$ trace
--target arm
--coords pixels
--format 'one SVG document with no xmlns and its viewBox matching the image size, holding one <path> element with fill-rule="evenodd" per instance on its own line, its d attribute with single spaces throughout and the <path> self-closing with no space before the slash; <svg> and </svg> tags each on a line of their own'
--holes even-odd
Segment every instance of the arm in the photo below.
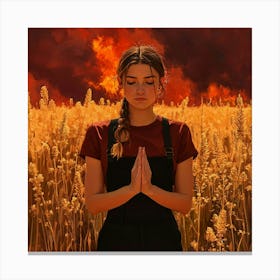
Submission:
<svg viewBox="0 0 280 280">
<path fill-rule="evenodd" d="M 194 180 L 192 172 L 192 157 L 178 164 L 175 177 L 175 187 L 174 192 L 169 192 L 162 189 L 154 185 L 151 185 L 151 171 L 146 157 L 144 153 L 143 158 L 143 170 L 142 181 L 142 192 L 148 196 L 156 202 L 163 206 L 182 213 L 187 214 L 191 208 L 193 192 L 194 184 Z"/>
<path fill-rule="evenodd" d="M 92 214 L 96 214 L 100 212 L 109 210 L 117 207 L 125 203 L 135 195 L 140 192 L 141 182 L 141 175 L 140 170 L 137 163 L 139 161 L 139 157 L 136 158 L 134 166 L 132 170 L 132 180 L 130 185 L 124 186 L 115 191 L 109 192 L 105 192 L 103 174 L 102 170 L 101 161 L 97 159 L 90 157 L 86 156 L 86 163 L 85 186 L 85 204 L 88 209 Z"/>
</svg>

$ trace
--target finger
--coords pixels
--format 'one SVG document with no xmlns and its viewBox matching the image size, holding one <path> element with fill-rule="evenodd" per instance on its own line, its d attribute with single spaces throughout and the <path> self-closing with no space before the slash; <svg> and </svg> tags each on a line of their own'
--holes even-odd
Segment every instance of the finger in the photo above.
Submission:
<svg viewBox="0 0 280 280">
<path fill-rule="evenodd" d="M 145 148 L 141 147 L 140 148 L 140 161 L 139 159 L 140 163 L 140 168 L 142 173 L 142 171 L 143 167 L 142 169 L 143 161 L 143 149 Z"/>
<path fill-rule="evenodd" d="M 140 188 L 141 190 L 142 180 L 142 155 L 141 156 L 142 151 L 142 147 L 139 147 L 138 153 L 137 166 L 137 180 L 139 183 Z"/>
<path fill-rule="evenodd" d="M 143 148 L 142 151 L 142 171 L 144 176 L 146 176 L 147 172 L 147 166 L 148 162 L 145 150 L 145 148 Z"/>
<path fill-rule="evenodd" d="M 140 152 L 141 152 L 139 148 L 138 151 L 138 152 L 135 160 L 131 171 L 135 174 L 135 177 L 137 175 L 137 171 L 139 166 L 139 162 Z M 136 171 L 136 175 L 135 173 Z"/>
<path fill-rule="evenodd" d="M 139 165 L 140 164 L 141 154 L 141 146 L 140 148 L 139 146 L 138 151 L 134 164 L 135 167 Z"/>
<path fill-rule="evenodd" d="M 144 171 L 146 176 L 149 177 L 151 176 L 151 170 L 149 162 L 147 156 L 145 149 L 143 152 L 143 162 L 144 160 L 143 165 Z"/>
<path fill-rule="evenodd" d="M 149 167 L 149 164 L 146 152 L 145 147 L 144 147 L 142 151 L 142 159 L 143 163 L 142 161 L 143 165 L 147 165 L 146 166 L 148 165 Z"/>
<path fill-rule="evenodd" d="M 138 166 L 136 172 L 135 178 L 138 180 L 141 180 L 141 168 L 142 167 Z"/>
<path fill-rule="evenodd" d="M 138 150 L 136 158 L 138 160 L 141 156 L 141 147 L 139 147 Z"/>
<path fill-rule="evenodd" d="M 145 148 L 143 147 L 141 151 L 141 165 L 144 166 L 145 162 Z"/>
</svg>

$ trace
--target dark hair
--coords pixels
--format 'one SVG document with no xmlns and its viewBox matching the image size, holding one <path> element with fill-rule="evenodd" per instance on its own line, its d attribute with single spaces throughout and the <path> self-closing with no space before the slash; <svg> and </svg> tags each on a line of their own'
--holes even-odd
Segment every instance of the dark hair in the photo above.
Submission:
<svg viewBox="0 0 280 280">
<path fill-rule="evenodd" d="M 122 55 L 119 62 L 117 70 L 117 74 L 121 82 L 129 67 L 134 64 L 146 64 L 155 69 L 158 73 L 160 78 L 165 77 L 165 68 L 162 57 L 152 46 L 144 45 L 134 46 L 125 51 Z M 117 141 L 112 147 L 111 153 L 113 157 L 120 158 L 123 154 L 123 148 L 122 143 L 129 141 L 129 127 L 130 123 L 129 118 L 129 109 L 127 100 L 124 98 L 122 101 L 122 105 L 120 113 L 120 117 L 118 121 L 118 126 L 114 134 L 116 141 Z M 160 80 L 160 86 L 163 91 L 164 87 Z"/>
</svg>

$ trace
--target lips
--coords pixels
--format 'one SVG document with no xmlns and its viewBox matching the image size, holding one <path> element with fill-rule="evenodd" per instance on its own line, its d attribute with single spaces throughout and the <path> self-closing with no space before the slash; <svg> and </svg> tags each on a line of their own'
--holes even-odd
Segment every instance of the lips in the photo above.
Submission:
<svg viewBox="0 0 280 280">
<path fill-rule="evenodd" d="M 139 101 L 146 101 L 147 99 L 146 98 L 138 97 L 139 98 L 135 98 L 134 100 Z"/>
</svg>

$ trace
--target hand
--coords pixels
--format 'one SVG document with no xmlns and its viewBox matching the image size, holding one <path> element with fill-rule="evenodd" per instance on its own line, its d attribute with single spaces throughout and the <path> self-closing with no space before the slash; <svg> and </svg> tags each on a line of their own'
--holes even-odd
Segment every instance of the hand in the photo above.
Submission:
<svg viewBox="0 0 280 280">
<path fill-rule="evenodd" d="M 141 151 L 141 160 L 142 164 L 141 173 L 141 183 L 142 181 L 141 187 L 141 191 L 148 196 L 151 194 L 153 187 L 152 183 L 151 185 L 152 172 L 150 168 L 146 153 L 145 148 L 142 148 Z"/>
<path fill-rule="evenodd" d="M 131 171 L 131 182 L 129 186 L 130 189 L 135 195 L 141 192 L 141 181 L 142 163 L 141 165 L 142 157 L 141 159 L 142 154 L 141 153 L 142 147 L 139 147 L 137 156 L 134 163 L 133 167 Z"/>
</svg>

